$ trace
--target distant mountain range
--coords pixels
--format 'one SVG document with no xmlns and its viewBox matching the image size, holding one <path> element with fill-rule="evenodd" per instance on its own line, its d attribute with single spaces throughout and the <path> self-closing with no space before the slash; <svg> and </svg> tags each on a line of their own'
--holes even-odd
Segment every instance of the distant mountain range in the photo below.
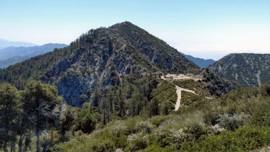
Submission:
<svg viewBox="0 0 270 152">
<path fill-rule="evenodd" d="M 226 56 L 215 63 L 208 68 L 210 71 L 220 76 L 221 77 L 231 81 L 233 81 L 237 83 L 241 86 L 251 86 L 251 87 L 263 85 L 269 85 L 270 83 L 270 54 L 258 54 L 244 53 L 241 53 L 237 54 L 231 54 Z"/>
<path fill-rule="evenodd" d="M 1 39 L 0 40 L 0 49 L 10 47 L 20 47 L 25 46 L 23 47 L 35 46 L 36 44 L 26 42 L 12 41 Z"/>
<path fill-rule="evenodd" d="M 216 60 L 210 59 L 206 59 L 190 56 L 192 55 L 185 55 L 187 59 L 191 61 L 201 68 L 206 68 L 210 65 L 216 62 L 214 61 Z"/>
<path fill-rule="evenodd" d="M 54 50 L 56 48 L 62 48 L 66 46 L 65 44 L 55 44 L 52 43 L 43 45 L 39 46 L 23 47 L 11 47 L 0 49 L 0 68 L 4 68 L 16 63 L 21 62 L 32 57 L 50 52 Z"/>
</svg>

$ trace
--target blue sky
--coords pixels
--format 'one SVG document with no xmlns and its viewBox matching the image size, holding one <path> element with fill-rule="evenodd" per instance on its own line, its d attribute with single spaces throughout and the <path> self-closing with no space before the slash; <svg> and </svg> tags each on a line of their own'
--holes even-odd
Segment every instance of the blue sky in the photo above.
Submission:
<svg viewBox="0 0 270 152">
<path fill-rule="evenodd" d="M 105 0 L 6 0 L 0 0 L 0 38 L 17 41 L 25 41 L 40 44 L 51 42 L 69 43 L 83 33 L 90 29 L 102 26 L 109 26 L 116 23 L 124 21 L 130 21 L 169 43 L 172 46 L 182 52 L 197 56 L 217 59 L 229 53 L 236 52 L 249 52 L 270 53 L 270 0 Z"/>
</svg>

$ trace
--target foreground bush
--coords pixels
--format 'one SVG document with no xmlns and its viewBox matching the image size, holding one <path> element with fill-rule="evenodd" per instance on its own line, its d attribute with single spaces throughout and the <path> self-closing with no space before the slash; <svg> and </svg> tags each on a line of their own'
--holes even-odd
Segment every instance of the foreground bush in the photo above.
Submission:
<svg viewBox="0 0 270 152">
<path fill-rule="evenodd" d="M 193 151 L 210 152 L 208 151 L 215 152 L 241 152 L 253 150 L 264 146 L 270 144 L 270 129 L 269 127 L 265 128 L 255 127 L 254 127 L 247 126 L 240 128 L 234 132 L 227 131 L 222 133 L 219 135 L 215 135 L 207 137 L 204 139 L 198 142 L 192 144 L 188 142 L 184 144 L 183 145 L 182 150 L 185 151 Z"/>
</svg>

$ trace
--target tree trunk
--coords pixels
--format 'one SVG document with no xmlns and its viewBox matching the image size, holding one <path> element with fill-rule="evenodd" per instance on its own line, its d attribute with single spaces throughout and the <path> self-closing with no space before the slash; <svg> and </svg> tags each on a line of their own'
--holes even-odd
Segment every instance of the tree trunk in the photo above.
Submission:
<svg viewBox="0 0 270 152">
<path fill-rule="evenodd" d="M 52 129 L 50 132 L 50 138 L 52 144 L 54 141 L 54 133 Z"/>
<path fill-rule="evenodd" d="M 24 143 L 23 146 L 23 152 L 25 152 L 29 150 L 30 151 L 32 151 L 31 142 L 31 134 L 27 134 L 25 137 Z"/>
<path fill-rule="evenodd" d="M 36 128 L 36 138 L 37 136 L 36 143 L 36 152 L 41 152 L 40 147 L 40 132 L 38 128 Z"/>
<path fill-rule="evenodd" d="M 23 152 L 23 137 L 24 139 L 23 135 L 21 135 L 19 136 L 18 145 L 18 152 Z"/>
<path fill-rule="evenodd" d="M 8 152 L 7 146 L 7 142 L 4 142 L 3 146 L 3 150 L 4 152 Z"/>
<path fill-rule="evenodd" d="M 16 142 L 12 142 L 10 145 L 10 152 L 15 152 L 16 150 Z"/>
</svg>

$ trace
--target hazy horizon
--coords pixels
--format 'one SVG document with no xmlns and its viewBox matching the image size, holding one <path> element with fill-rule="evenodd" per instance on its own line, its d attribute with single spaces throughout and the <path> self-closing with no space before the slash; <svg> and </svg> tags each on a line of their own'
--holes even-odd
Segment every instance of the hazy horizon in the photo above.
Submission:
<svg viewBox="0 0 270 152">
<path fill-rule="evenodd" d="M 89 1 L 85 0 L 77 1 L 73 0 L 67 1 L 60 0 L 56 1 L 51 0 L 43 1 L 37 1 L 31 0 L 21 1 L 12 0 L 8 1 L 0 2 L 0 16 L 1 20 L 0 29 L 0 38 L 15 41 L 20 41 L 33 43 L 41 45 L 47 43 L 63 43 L 68 44 L 84 33 L 91 29 L 101 27 L 107 27 L 120 22 L 129 21 L 137 25 L 163 40 L 183 53 L 192 55 L 197 57 L 217 59 L 230 53 L 270 53 L 270 1 L 266 0 L 233 0 L 214 2 L 210 0 L 206 0 L 202 2 L 187 1 L 182 0 L 178 1 L 174 0 L 169 2 L 160 0 L 142 1 L 128 1 L 120 0 L 111 2 L 105 1 Z"/>
</svg>

